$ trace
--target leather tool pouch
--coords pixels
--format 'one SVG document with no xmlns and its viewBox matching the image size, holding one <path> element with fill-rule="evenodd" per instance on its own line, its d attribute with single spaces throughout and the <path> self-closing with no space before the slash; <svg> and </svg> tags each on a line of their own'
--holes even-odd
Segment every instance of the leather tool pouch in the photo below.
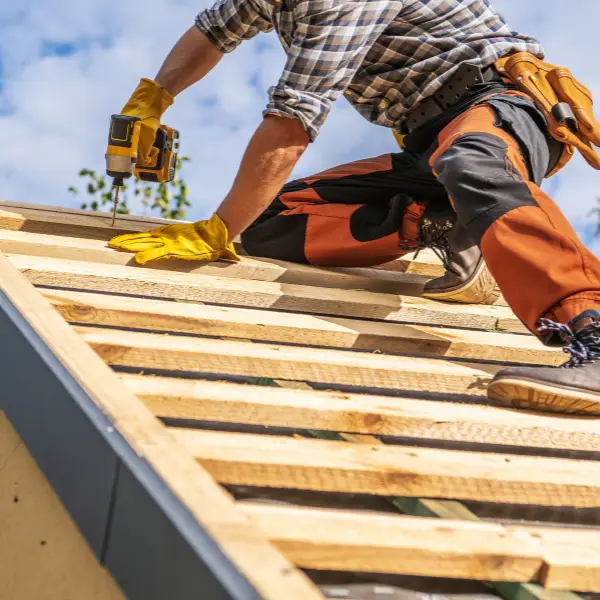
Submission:
<svg viewBox="0 0 600 600">
<path fill-rule="evenodd" d="M 507 77 L 532 99 L 545 116 L 551 136 L 564 144 L 565 148 L 557 165 L 547 177 L 552 176 L 565 166 L 573 156 L 575 149 L 579 150 L 586 160 L 593 168 L 600 170 L 600 157 L 592 145 L 600 146 L 600 125 L 593 114 L 593 99 L 590 91 L 578 81 L 574 77 L 569 70 L 542 61 L 529 53 L 518 53 L 499 60 L 496 64 L 497 70 Z"/>
</svg>

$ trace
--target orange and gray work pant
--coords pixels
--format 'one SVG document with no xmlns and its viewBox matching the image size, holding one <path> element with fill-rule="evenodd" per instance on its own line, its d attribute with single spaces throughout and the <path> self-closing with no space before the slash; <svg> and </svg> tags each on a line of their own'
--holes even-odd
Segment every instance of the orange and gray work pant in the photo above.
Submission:
<svg viewBox="0 0 600 600">
<path fill-rule="evenodd" d="M 505 91 L 472 106 L 438 128 L 424 146 L 422 137 L 413 145 L 410 134 L 405 140 L 407 149 L 403 152 L 348 164 L 287 184 L 272 204 L 242 235 L 243 247 L 252 255 L 319 265 L 367 266 L 386 262 L 407 253 L 404 242 L 413 239 L 416 229 L 414 222 L 424 204 L 443 206 L 450 202 L 467 233 L 479 244 L 488 266 L 510 307 L 530 330 L 535 331 L 540 317 L 546 317 L 564 323 L 591 307 L 600 310 L 600 261 L 586 249 L 556 204 L 541 190 L 540 185 L 561 151 L 560 145 L 549 137 L 543 116 L 529 99 L 517 92 Z"/>
</svg>

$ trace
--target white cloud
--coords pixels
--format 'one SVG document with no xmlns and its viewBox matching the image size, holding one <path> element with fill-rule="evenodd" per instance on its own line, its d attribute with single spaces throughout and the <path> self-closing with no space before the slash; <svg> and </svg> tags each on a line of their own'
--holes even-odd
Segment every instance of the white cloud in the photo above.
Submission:
<svg viewBox="0 0 600 600">
<path fill-rule="evenodd" d="M 141 76 L 152 77 L 175 40 L 192 24 L 196 12 L 211 2 L 184 0 L 26 0 L 16 8 L 0 5 L 0 130 L 7 141 L 0 165 L 0 197 L 19 201 L 77 206 L 79 202 L 66 192 L 82 166 L 103 170 L 108 118 L 111 113 L 119 111 Z M 266 88 L 277 81 L 285 59 L 276 37 L 271 34 L 246 43 L 224 59 L 205 81 L 182 94 L 167 114 L 167 121 L 182 131 L 183 152 L 194 160 L 184 173 L 190 185 L 193 217 L 205 216 L 216 207 L 227 192 L 249 138 L 259 122 L 266 99 Z M 593 49 L 600 12 L 598 0 L 578 0 L 578 14 L 586 15 L 565 26 L 564 0 L 495 0 L 494 5 L 506 16 L 513 27 L 538 36 L 546 47 L 549 61 L 569 65 L 600 97 L 600 78 Z M 305 154 L 295 173 L 306 174 L 346 161 L 392 151 L 395 147 L 388 130 L 368 124 L 343 100 L 336 104 L 316 143 Z M 588 210 L 594 205 L 600 176 L 578 159 L 559 178 L 556 199 L 576 225 L 583 228 Z M 79 50 L 70 56 L 40 56 L 42 41 L 74 43 Z"/>
</svg>

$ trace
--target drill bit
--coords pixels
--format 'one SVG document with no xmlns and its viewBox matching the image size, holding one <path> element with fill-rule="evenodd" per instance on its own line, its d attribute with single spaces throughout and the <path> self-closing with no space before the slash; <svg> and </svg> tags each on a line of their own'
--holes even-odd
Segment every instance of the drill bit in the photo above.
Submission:
<svg viewBox="0 0 600 600">
<path fill-rule="evenodd" d="M 113 187 L 116 188 L 114 194 L 114 200 L 113 205 L 112 218 L 111 227 L 114 227 L 115 223 L 118 206 L 118 200 L 120 187 L 123 183 L 123 180 L 115 178 L 113 181 Z"/>
</svg>

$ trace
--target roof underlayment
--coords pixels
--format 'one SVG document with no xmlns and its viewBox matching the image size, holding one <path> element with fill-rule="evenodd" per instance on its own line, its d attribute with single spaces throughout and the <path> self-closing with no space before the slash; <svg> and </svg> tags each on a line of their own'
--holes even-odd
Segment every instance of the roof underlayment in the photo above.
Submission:
<svg viewBox="0 0 600 600">
<path fill-rule="evenodd" d="M 576 593 L 600 592 L 600 462 L 598 420 L 495 408 L 486 403 L 486 383 L 505 364 L 560 364 L 562 352 L 542 346 L 503 304 L 489 307 L 443 304 L 418 297 L 423 283 L 443 269 L 427 252 L 373 269 L 328 269 L 246 257 L 236 264 L 165 261 L 141 269 L 131 255 L 107 249 L 106 241 L 116 234 L 150 229 L 165 221 L 122 215 L 112 229 L 107 214 L 4 202 L 0 204 L 0 331 L 2 345 L 0 410 L 9 418 L 11 429 L 0 427 L 0 469 L 22 439 L 101 566 L 131 600 L 184 600 L 202 597 L 212 600 L 423 599 L 433 596 L 503 597 L 509 600 L 577 600 Z"/>
</svg>

